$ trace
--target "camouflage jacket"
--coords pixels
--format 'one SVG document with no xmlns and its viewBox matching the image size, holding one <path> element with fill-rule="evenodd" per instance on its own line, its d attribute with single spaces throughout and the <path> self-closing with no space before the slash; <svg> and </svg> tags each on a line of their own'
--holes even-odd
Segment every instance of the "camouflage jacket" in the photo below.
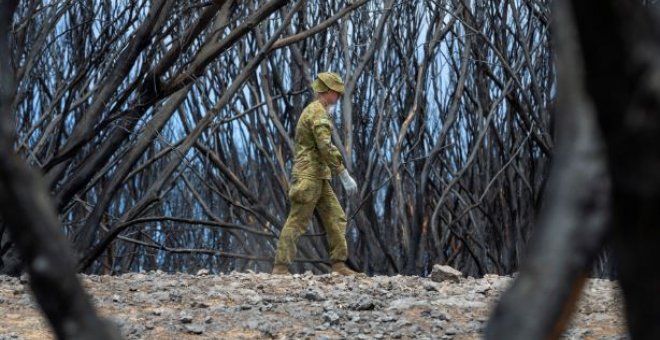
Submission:
<svg viewBox="0 0 660 340">
<path fill-rule="evenodd" d="M 333 126 L 327 113 L 323 105 L 318 100 L 309 104 L 303 111 L 296 127 L 295 136 L 295 157 L 292 175 L 295 177 L 299 177 L 323 179 L 330 179 L 332 174 L 337 174 L 344 170 L 343 162 L 341 154 L 332 142 L 331 135 Z"/>
</svg>

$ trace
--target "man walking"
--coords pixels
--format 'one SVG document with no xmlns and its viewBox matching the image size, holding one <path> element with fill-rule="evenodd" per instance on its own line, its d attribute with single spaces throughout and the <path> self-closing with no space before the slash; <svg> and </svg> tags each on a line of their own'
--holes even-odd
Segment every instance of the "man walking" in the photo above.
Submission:
<svg viewBox="0 0 660 340">
<path fill-rule="evenodd" d="M 346 192 L 351 195 L 357 194 L 357 184 L 344 167 L 341 154 L 331 141 L 332 123 L 328 114 L 344 92 L 344 84 L 340 76 L 335 73 L 323 72 L 313 81 L 312 86 L 316 96 L 315 100 L 304 109 L 297 123 L 295 134 L 295 156 L 292 174 L 293 179 L 289 192 L 291 206 L 289 214 L 278 241 L 273 274 L 289 274 L 288 266 L 296 255 L 298 239 L 304 234 L 315 209 L 317 208 L 326 231 L 330 249 L 330 258 L 332 265 L 332 271 L 342 275 L 353 275 L 358 274 L 345 265 L 348 253 L 345 235 L 347 221 L 346 216 L 330 184 L 331 175 L 338 175 Z"/>
</svg>

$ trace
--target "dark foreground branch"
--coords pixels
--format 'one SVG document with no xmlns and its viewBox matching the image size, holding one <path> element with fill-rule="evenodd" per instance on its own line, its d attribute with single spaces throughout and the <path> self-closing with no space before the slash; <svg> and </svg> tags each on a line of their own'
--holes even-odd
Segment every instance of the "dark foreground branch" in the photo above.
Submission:
<svg viewBox="0 0 660 340">
<path fill-rule="evenodd" d="M 13 151 L 12 129 L 15 125 L 11 117 L 12 103 L 16 89 L 9 45 L 9 35 L 13 14 L 18 1 L 0 1 L 0 213 L 8 225 L 12 236 L 19 249 L 30 275 L 30 284 L 38 302 L 51 324 L 57 337 L 61 339 L 116 339 L 120 338 L 117 332 L 97 316 L 92 306 L 75 274 L 73 258 L 63 236 L 59 232 L 58 220 L 44 181 L 35 171 L 29 168 Z"/>
<path fill-rule="evenodd" d="M 503 296 L 495 310 L 486 332 L 487 339 L 557 339 L 564 328 L 576 302 L 591 264 L 600 250 L 607 231 L 610 191 L 604 149 L 592 103 L 588 97 L 585 89 L 577 33 L 567 12 L 560 1 L 555 14 L 558 49 L 559 104 L 557 112 L 557 124 L 559 133 L 554 167 L 551 175 L 545 208 L 541 215 L 537 233 L 531 241 L 528 257 L 521 267 L 520 273 L 513 285 Z"/>
<path fill-rule="evenodd" d="M 487 339 L 541 339 L 558 338 L 580 291 L 584 276 L 607 235 L 611 238 L 620 282 L 625 300 L 626 317 L 632 339 L 660 339 L 660 273 L 657 269 L 657 262 L 660 257 L 660 171 L 660 48 L 658 26 L 649 10 L 636 1 L 607 0 L 595 1 L 557 0 L 554 14 L 559 51 L 558 58 L 560 106 L 557 111 L 561 146 L 558 152 L 546 207 L 536 242 L 530 245 L 531 253 L 518 278 L 497 307 L 487 330 Z M 606 229 L 611 209 L 611 230 Z M 606 177 L 611 178 L 611 190 L 607 184 Z"/>
</svg>

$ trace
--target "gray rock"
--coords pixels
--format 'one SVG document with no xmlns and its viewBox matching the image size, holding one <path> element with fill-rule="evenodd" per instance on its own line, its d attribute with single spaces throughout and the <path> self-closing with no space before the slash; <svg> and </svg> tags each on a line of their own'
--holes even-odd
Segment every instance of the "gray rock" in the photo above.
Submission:
<svg viewBox="0 0 660 340">
<path fill-rule="evenodd" d="M 260 323 L 258 320 L 248 320 L 244 325 L 245 328 L 252 330 L 256 329 L 259 327 Z"/>
<path fill-rule="evenodd" d="M 130 335 L 139 335 L 143 334 L 146 329 L 146 327 L 142 325 L 137 325 L 133 324 L 128 326 L 127 334 Z"/>
<path fill-rule="evenodd" d="M 263 299 L 260 295 L 255 293 L 255 294 L 248 297 L 248 301 L 249 303 L 254 305 L 259 304 L 263 301 Z"/>
<path fill-rule="evenodd" d="M 190 324 L 185 326 L 185 330 L 189 333 L 196 334 L 203 334 L 205 330 L 206 330 L 204 325 L 196 324 Z"/>
<path fill-rule="evenodd" d="M 169 301 L 170 297 L 169 293 L 165 292 L 157 292 L 150 294 L 151 299 L 156 300 L 154 301 L 162 302 Z"/>
<path fill-rule="evenodd" d="M 433 282 L 427 282 L 429 281 L 425 282 L 424 281 L 423 287 L 428 291 L 438 291 L 438 289 L 436 286 L 437 283 Z"/>
<path fill-rule="evenodd" d="M 463 274 L 459 271 L 449 266 L 445 266 L 436 264 L 433 267 L 431 274 L 431 279 L 436 282 L 450 281 L 455 283 L 459 283 L 461 278 L 463 277 Z"/>
<path fill-rule="evenodd" d="M 324 313 L 323 317 L 325 321 L 331 324 L 331 325 L 338 324 L 340 317 L 336 312 L 331 311 L 329 312 Z"/>
<path fill-rule="evenodd" d="M 132 301 L 139 304 L 142 304 L 149 301 L 150 299 L 149 295 L 143 292 L 139 292 L 132 297 Z"/>
<path fill-rule="evenodd" d="M 351 309 L 359 311 L 373 310 L 375 307 L 374 303 L 371 297 L 366 295 L 361 295 L 356 303 L 351 305 Z"/>
<path fill-rule="evenodd" d="M 407 297 L 403 298 L 392 301 L 389 305 L 388 310 L 404 310 L 412 308 L 418 306 L 427 306 L 428 302 L 417 300 L 419 299 Z"/>
<path fill-rule="evenodd" d="M 127 321 L 124 318 L 114 317 L 110 319 L 110 322 L 114 323 L 118 328 L 123 328 L 127 325 Z"/>
<path fill-rule="evenodd" d="M 304 294 L 304 298 L 311 301 L 318 301 L 318 302 L 327 300 L 326 299 L 326 298 L 321 292 L 314 290 L 309 290 Z"/>
<path fill-rule="evenodd" d="M 269 311 L 273 309 L 273 305 L 271 304 L 267 304 L 259 307 L 259 311 L 265 312 L 263 311 Z"/>
<path fill-rule="evenodd" d="M 200 308 L 204 309 L 205 308 L 209 308 L 210 306 L 209 304 L 203 301 L 199 301 L 197 302 L 193 302 L 191 305 L 191 307 L 196 308 Z"/>
<path fill-rule="evenodd" d="M 413 325 L 412 324 L 410 321 L 404 320 L 398 320 L 400 321 L 396 321 L 394 325 L 395 325 L 395 328 L 401 328 L 409 326 Z"/>
<path fill-rule="evenodd" d="M 169 295 L 169 300 L 172 302 L 177 303 L 181 303 L 183 298 L 183 296 L 181 293 L 177 292 L 170 292 Z"/>
<path fill-rule="evenodd" d="M 269 323 L 264 323 L 258 328 L 261 333 L 261 338 L 265 338 L 274 339 L 276 333 L 275 329 L 273 325 Z"/>
<path fill-rule="evenodd" d="M 434 310 L 428 309 L 421 312 L 421 316 L 424 317 L 440 320 L 449 320 L 449 317 L 444 313 L 437 310 Z"/>
<path fill-rule="evenodd" d="M 382 317 L 378 320 L 381 322 L 396 322 L 397 320 L 397 318 L 393 316 L 389 315 L 387 315 Z"/>
<path fill-rule="evenodd" d="M 188 324 L 192 323 L 193 319 L 193 317 L 189 312 L 185 311 L 181 312 L 179 320 L 181 323 Z"/>
</svg>

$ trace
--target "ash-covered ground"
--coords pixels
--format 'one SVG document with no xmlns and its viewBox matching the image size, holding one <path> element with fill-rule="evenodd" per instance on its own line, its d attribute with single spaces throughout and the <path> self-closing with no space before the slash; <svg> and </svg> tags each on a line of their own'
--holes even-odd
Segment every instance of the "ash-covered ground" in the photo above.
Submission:
<svg viewBox="0 0 660 340">
<path fill-rule="evenodd" d="M 81 276 L 84 285 L 101 314 L 115 322 L 127 339 L 387 339 L 479 339 L 496 300 L 511 282 L 512 278 L 488 275 L 481 279 L 461 279 L 459 283 L 449 281 L 437 282 L 429 278 L 404 276 L 346 277 L 335 275 L 318 275 L 304 274 L 277 276 L 261 273 L 234 273 L 226 275 L 191 275 L 154 272 L 116 276 Z M 622 299 L 616 282 L 593 279 L 587 283 L 571 327 L 563 334 L 566 339 L 627 339 L 621 305 Z M 33 300 L 25 279 L 0 276 L 0 339 L 53 339 L 52 333 Z"/>
</svg>

